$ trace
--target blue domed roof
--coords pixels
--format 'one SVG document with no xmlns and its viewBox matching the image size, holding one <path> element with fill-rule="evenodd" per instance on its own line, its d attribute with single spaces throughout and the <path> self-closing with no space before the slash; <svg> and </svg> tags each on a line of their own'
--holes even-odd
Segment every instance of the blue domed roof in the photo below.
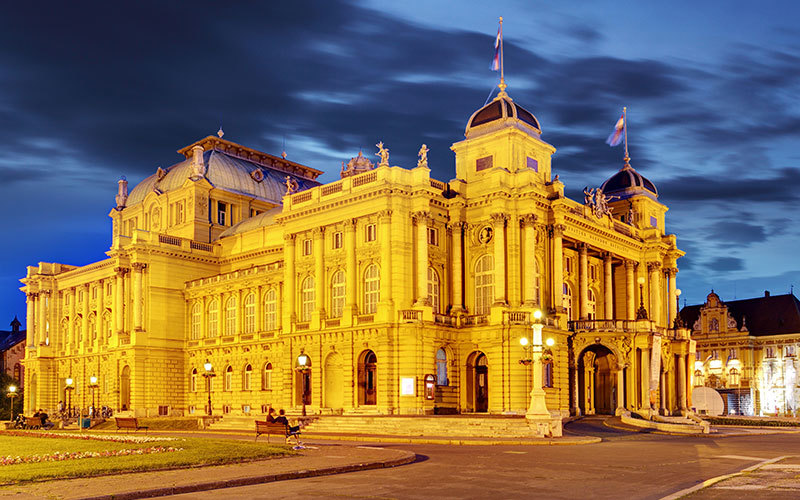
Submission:
<svg viewBox="0 0 800 500">
<path fill-rule="evenodd" d="M 501 92 L 495 99 L 475 112 L 469 119 L 464 135 L 469 138 L 493 131 L 504 125 L 515 126 L 537 136 L 541 134 L 540 124 L 534 115 L 514 102 L 505 92 Z"/>
<path fill-rule="evenodd" d="M 644 194 L 656 198 L 658 197 L 658 192 L 654 184 L 649 180 L 640 174 L 626 162 L 623 168 L 603 183 L 601 187 L 603 194 L 619 196 L 620 199 L 625 199 L 638 194 Z"/>
</svg>

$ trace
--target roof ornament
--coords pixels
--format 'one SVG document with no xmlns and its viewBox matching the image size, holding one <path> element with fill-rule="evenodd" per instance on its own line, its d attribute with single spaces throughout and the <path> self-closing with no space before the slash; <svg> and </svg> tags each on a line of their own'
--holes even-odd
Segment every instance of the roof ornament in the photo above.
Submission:
<svg viewBox="0 0 800 500">
<path fill-rule="evenodd" d="M 126 178 L 123 174 L 118 181 L 118 193 L 115 198 L 116 204 L 116 210 L 119 211 L 123 210 L 126 206 L 126 202 L 128 197 L 128 183 Z"/>
<path fill-rule="evenodd" d="M 612 211 L 608 205 L 608 202 L 619 197 L 620 196 L 609 196 L 604 194 L 602 188 L 596 188 L 588 189 L 586 186 L 583 191 L 585 200 L 585 205 L 590 207 L 592 209 L 593 213 L 598 219 L 603 217 L 606 215 L 611 215 Z"/>
<path fill-rule="evenodd" d="M 381 160 L 378 166 L 381 167 L 389 167 L 389 150 L 385 148 L 383 143 L 381 140 L 376 146 L 379 150 L 376 156 L 379 156 Z"/>
<path fill-rule="evenodd" d="M 495 52 L 491 68 L 494 71 L 500 71 L 500 83 L 497 85 L 500 90 L 497 97 L 509 97 L 505 90 L 506 90 L 507 86 L 504 79 L 504 65 L 503 42 L 503 31 L 502 33 L 503 18 L 499 16 L 499 25 L 495 43 Z"/>
<path fill-rule="evenodd" d="M 417 167 L 423 167 L 428 168 L 428 162 L 427 155 L 428 151 L 430 151 L 426 144 L 422 144 L 421 148 L 418 153 L 419 158 L 417 163 Z"/>
<path fill-rule="evenodd" d="M 254 180 L 259 183 L 263 181 L 264 179 L 264 175 L 263 171 L 259 168 L 256 168 L 250 173 L 251 177 Z"/>
<path fill-rule="evenodd" d="M 167 171 L 161 167 L 160 166 L 157 168 L 156 177 L 157 175 L 157 180 L 160 181 L 167 175 Z"/>
<path fill-rule="evenodd" d="M 192 181 L 196 181 L 204 177 L 206 172 L 205 164 L 203 159 L 204 147 L 198 144 L 192 147 L 192 168 L 190 177 L 189 177 Z"/>
<path fill-rule="evenodd" d="M 290 195 L 295 193 L 298 191 L 299 187 L 298 181 L 290 176 L 286 176 L 285 181 L 287 188 L 286 192 L 284 196 Z"/>
<path fill-rule="evenodd" d="M 356 157 L 352 157 L 348 163 L 342 162 L 342 169 L 340 174 L 342 178 L 360 174 L 361 173 L 374 169 L 375 165 L 367 158 L 363 156 L 363 151 L 360 151 Z"/>
<path fill-rule="evenodd" d="M 221 138 L 224 136 L 224 132 L 222 127 L 220 124 L 220 127 L 218 131 L 217 130 L 217 135 L 220 139 Z"/>
</svg>

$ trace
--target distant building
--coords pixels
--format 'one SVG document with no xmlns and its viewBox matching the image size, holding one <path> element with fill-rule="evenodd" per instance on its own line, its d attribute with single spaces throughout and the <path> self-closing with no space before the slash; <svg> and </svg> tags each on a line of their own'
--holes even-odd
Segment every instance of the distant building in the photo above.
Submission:
<svg viewBox="0 0 800 500">
<path fill-rule="evenodd" d="M 26 330 L 20 330 L 21 322 L 15 317 L 10 326 L 12 327 L 11 331 L 0 331 L 0 372 L 5 373 L 18 381 L 21 387 L 24 387 L 24 370 L 22 362 L 25 355 L 25 348 Z M 5 388 L 0 388 L 0 390 L 5 390 Z"/>
<path fill-rule="evenodd" d="M 691 330 L 692 339 L 696 341 L 697 360 L 693 372 L 693 387 L 705 386 L 715 388 L 723 397 L 727 413 L 749 415 L 797 414 L 800 401 L 800 379 L 797 375 L 799 367 L 797 354 L 800 343 L 800 301 L 792 294 L 773 296 L 768 292 L 762 297 L 724 302 L 712 290 L 704 304 L 685 307 L 681 311 L 681 319 Z"/>
</svg>

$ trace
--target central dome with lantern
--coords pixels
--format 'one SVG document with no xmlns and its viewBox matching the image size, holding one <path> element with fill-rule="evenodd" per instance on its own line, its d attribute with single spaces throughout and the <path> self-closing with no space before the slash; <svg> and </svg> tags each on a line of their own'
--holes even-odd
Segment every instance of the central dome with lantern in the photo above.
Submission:
<svg viewBox="0 0 800 500">
<path fill-rule="evenodd" d="M 538 138 L 541 134 L 541 127 L 536 117 L 530 112 L 516 103 L 512 99 L 505 91 L 505 85 L 501 84 L 501 92 L 490 102 L 472 114 L 466 126 L 465 137 L 469 139 L 490 133 L 501 128 L 512 126 Z"/>
</svg>

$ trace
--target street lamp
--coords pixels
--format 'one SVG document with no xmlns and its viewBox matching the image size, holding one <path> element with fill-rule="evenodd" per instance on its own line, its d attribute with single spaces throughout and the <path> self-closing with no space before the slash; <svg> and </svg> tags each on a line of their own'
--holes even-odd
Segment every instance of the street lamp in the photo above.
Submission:
<svg viewBox="0 0 800 500">
<path fill-rule="evenodd" d="M 527 419 L 533 418 L 550 417 L 546 404 L 546 394 L 543 388 L 543 369 L 542 358 L 543 350 L 542 333 L 543 325 L 541 321 L 542 315 L 540 309 L 534 312 L 534 322 L 532 326 L 532 338 L 521 337 L 520 343 L 529 357 L 520 360 L 520 364 L 527 365 L 533 363 L 533 387 L 530 394 L 531 397 L 529 407 L 526 414 Z M 555 341 L 553 338 L 548 338 L 546 342 L 548 346 L 554 345 Z"/>
<path fill-rule="evenodd" d="M 310 361 L 308 356 L 302 352 L 297 359 L 297 365 L 296 369 L 301 376 L 302 386 L 301 398 L 302 400 L 302 415 L 306 417 L 306 397 L 308 389 L 307 384 L 308 386 L 307 373 L 310 369 L 309 362 Z"/>
<path fill-rule="evenodd" d="M 65 390 L 67 391 L 68 401 L 68 413 L 70 417 L 72 416 L 71 395 L 73 390 L 75 389 L 74 384 L 74 380 L 70 377 L 65 379 L 66 385 Z"/>
<path fill-rule="evenodd" d="M 646 310 L 643 305 L 643 286 L 645 282 L 645 278 L 640 276 L 637 280 L 640 290 L 640 308 L 638 309 L 636 319 L 639 320 L 644 320 L 648 319 L 648 315 Z"/>
<path fill-rule="evenodd" d="M 8 388 L 8 394 L 7 394 L 10 399 L 11 403 L 10 404 L 10 419 L 13 424 L 14 416 L 14 399 L 17 395 L 16 390 L 17 392 L 17 387 L 11 384 Z"/>
<path fill-rule="evenodd" d="M 206 380 L 208 398 L 207 405 L 208 403 L 208 408 L 207 412 L 208 416 L 212 416 L 211 388 L 211 381 L 216 375 L 213 370 L 213 367 L 210 361 L 206 360 L 204 367 L 205 371 L 203 374 L 203 376 Z"/>
<path fill-rule="evenodd" d="M 682 292 L 680 288 L 675 290 L 676 302 L 676 316 L 674 322 L 674 328 L 676 329 L 684 327 L 683 321 L 680 316 L 680 296 Z"/>
<path fill-rule="evenodd" d="M 90 413 L 90 418 L 94 418 L 96 409 L 95 392 L 98 386 L 98 378 L 95 376 L 91 376 L 90 379 L 89 387 L 92 391 L 92 405 Z"/>
</svg>

